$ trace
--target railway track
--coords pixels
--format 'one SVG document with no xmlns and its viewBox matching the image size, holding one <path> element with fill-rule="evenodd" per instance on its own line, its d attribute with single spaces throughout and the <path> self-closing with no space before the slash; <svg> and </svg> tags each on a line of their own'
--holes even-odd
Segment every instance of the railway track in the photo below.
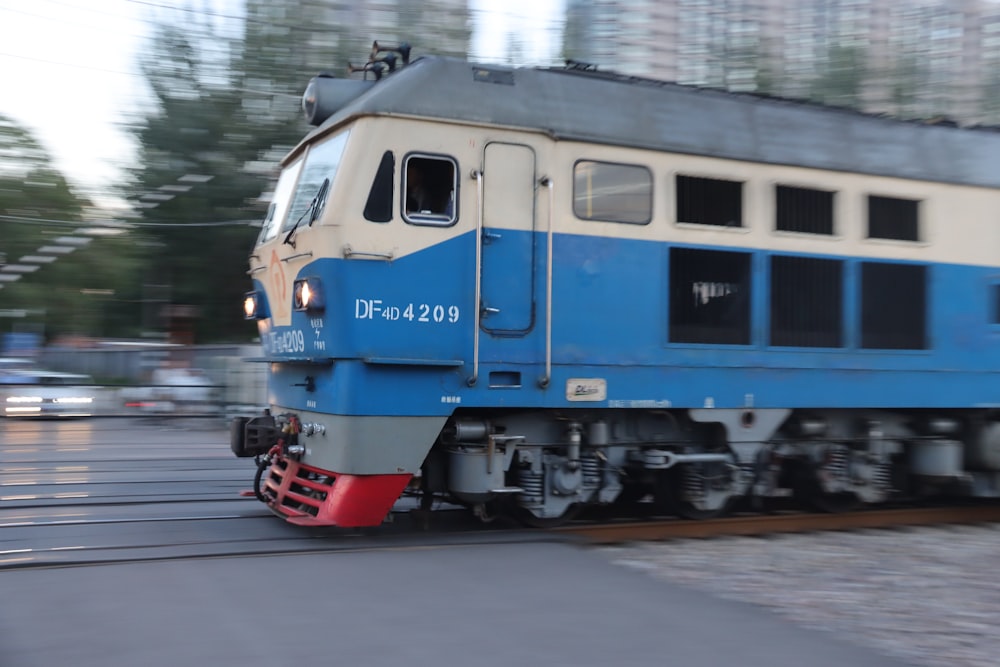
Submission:
<svg viewBox="0 0 1000 667">
<path fill-rule="evenodd" d="M 0 548 L 0 571 L 10 568 L 83 565 L 103 563 L 272 554 L 315 553 L 367 550 L 387 550 L 530 541 L 577 539 L 589 544 L 603 544 L 735 536 L 760 536 L 783 533 L 851 530 L 913 526 L 1000 522 L 1000 504 L 967 506 L 878 510 L 838 514 L 789 513 L 735 517 L 701 521 L 676 519 L 576 524 L 547 530 L 523 530 L 512 526 L 488 528 L 456 517 L 428 530 L 405 520 L 366 530 L 333 529 L 312 531 L 290 530 L 287 525 L 266 513 L 254 511 L 223 516 L 202 509 L 199 515 L 113 516 L 106 514 L 11 523 L 6 529 L 13 543 Z"/>
<path fill-rule="evenodd" d="M 635 541 L 651 541 L 732 536 L 761 536 L 770 534 L 852 530 L 914 526 L 1000 522 L 1000 504 L 991 503 L 986 505 L 881 509 L 832 514 L 820 514 L 801 512 L 746 516 L 738 516 L 699 521 L 677 519 L 642 521 L 627 521 L 563 526 L 551 530 L 553 534 L 574 536 L 594 544 L 611 544 Z"/>
<path fill-rule="evenodd" d="M 551 530 L 524 530 L 512 522 L 483 527 L 462 513 L 436 512 L 432 527 L 403 508 L 393 514 L 394 524 L 363 531 L 302 531 L 289 528 L 259 504 L 238 496 L 248 485 L 250 470 L 244 462 L 232 460 L 217 445 L 225 434 L 204 430 L 166 430 L 136 421 L 95 420 L 70 423 L 31 422 L 6 423 L 0 431 L 0 502 L 7 511 L 3 519 L 4 539 L 0 541 L 0 570 L 15 567 L 80 565 L 110 562 L 362 549 L 407 548 L 449 544 L 576 539 L 597 544 L 739 535 L 753 535 L 919 525 L 1000 522 L 1000 503 L 981 503 L 950 507 L 889 509 L 839 514 L 810 514 L 771 507 L 772 513 L 699 521 L 651 517 L 641 520 L 605 516 Z"/>
</svg>

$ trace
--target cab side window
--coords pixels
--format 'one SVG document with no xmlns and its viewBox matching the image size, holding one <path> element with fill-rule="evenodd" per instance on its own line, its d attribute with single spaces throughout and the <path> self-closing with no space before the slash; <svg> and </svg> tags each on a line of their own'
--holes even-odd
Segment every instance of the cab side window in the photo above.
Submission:
<svg viewBox="0 0 1000 667">
<path fill-rule="evenodd" d="M 392 198 L 395 163 L 393 151 L 385 151 L 383 155 L 371 186 L 364 210 L 364 217 L 368 220 L 374 222 L 389 222 L 392 218 Z"/>
<path fill-rule="evenodd" d="M 412 154 L 404 158 L 403 175 L 403 209 L 404 219 L 411 224 L 434 225 L 452 225 L 457 218 L 456 202 L 457 198 L 457 166 L 454 160 L 446 157 Z"/>
</svg>

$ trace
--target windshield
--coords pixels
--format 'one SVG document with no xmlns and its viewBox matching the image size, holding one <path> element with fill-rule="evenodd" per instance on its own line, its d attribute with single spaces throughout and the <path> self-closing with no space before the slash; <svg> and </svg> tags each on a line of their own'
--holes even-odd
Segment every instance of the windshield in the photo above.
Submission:
<svg viewBox="0 0 1000 667">
<path fill-rule="evenodd" d="M 304 162 L 300 159 L 284 169 L 280 176 L 266 217 L 260 234 L 258 244 L 271 240 L 276 236 L 278 228 L 286 213 L 297 178 Z"/>
<path fill-rule="evenodd" d="M 333 183 L 340 164 L 350 131 L 345 131 L 322 143 L 311 146 L 305 158 L 305 165 L 297 184 L 290 208 L 281 228 L 283 232 L 289 230 L 301 220 L 303 227 L 310 222 L 301 218 L 307 213 L 314 198 L 319 193 L 325 179 Z M 315 210 L 317 214 L 323 210 L 326 201 L 316 201 Z M 331 188 L 327 188 L 324 198 L 328 196 Z"/>
</svg>

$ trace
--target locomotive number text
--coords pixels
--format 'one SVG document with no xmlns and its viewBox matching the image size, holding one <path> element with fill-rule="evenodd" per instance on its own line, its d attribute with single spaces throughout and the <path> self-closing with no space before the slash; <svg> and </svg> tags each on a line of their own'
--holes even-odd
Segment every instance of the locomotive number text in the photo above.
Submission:
<svg viewBox="0 0 1000 667">
<path fill-rule="evenodd" d="M 425 304 L 409 303 L 405 305 L 389 305 L 378 299 L 356 299 L 355 308 L 355 319 L 364 320 L 373 320 L 379 318 L 389 321 L 402 321 L 424 323 L 457 323 L 460 318 L 460 311 L 457 305 Z"/>
<path fill-rule="evenodd" d="M 270 332 L 266 339 L 268 348 L 270 353 L 282 354 L 304 352 L 305 350 L 305 341 L 303 332 L 299 329 L 279 332 Z"/>
</svg>

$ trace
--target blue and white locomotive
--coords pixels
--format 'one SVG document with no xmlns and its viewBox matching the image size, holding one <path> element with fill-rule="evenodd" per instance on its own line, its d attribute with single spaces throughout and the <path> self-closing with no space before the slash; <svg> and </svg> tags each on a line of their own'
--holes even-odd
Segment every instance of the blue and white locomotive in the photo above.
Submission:
<svg viewBox="0 0 1000 667">
<path fill-rule="evenodd" d="M 564 68 L 511 68 L 433 57 L 409 60 L 407 47 L 376 48 L 367 70 L 384 75 L 368 80 L 316 77 L 303 103 L 314 129 L 287 157 L 250 263 L 246 317 L 256 320 L 269 373 L 269 411 L 234 423 L 230 443 L 237 456 L 258 456 L 257 496 L 294 524 L 378 526 L 403 493 L 465 505 L 485 520 L 509 512 L 533 524 L 557 523 L 583 507 L 650 498 L 665 510 L 696 518 L 717 514 L 739 498 L 798 496 L 826 509 L 932 494 L 1000 496 L 1000 132 L 889 120 L 845 110 L 626 77 L 572 64 Z"/>
</svg>

